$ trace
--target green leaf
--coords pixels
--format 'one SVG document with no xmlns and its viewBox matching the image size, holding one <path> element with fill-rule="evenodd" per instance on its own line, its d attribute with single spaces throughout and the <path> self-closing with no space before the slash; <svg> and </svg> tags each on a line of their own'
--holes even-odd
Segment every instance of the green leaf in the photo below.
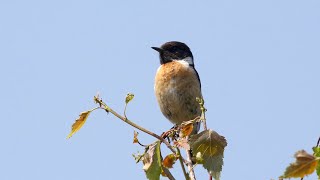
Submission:
<svg viewBox="0 0 320 180">
<path fill-rule="evenodd" d="M 320 147 L 313 147 L 314 155 L 316 157 L 320 157 Z"/>
<path fill-rule="evenodd" d="M 145 154 L 143 158 L 143 164 L 144 164 L 143 168 L 146 174 L 148 180 L 158 180 L 160 179 L 160 175 L 162 170 L 161 165 L 162 157 L 161 159 L 160 148 L 160 141 L 158 141 L 151 145 L 150 145 L 148 150 Z"/>
<path fill-rule="evenodd" d="M 197 156 L 201 156 L 203 167 L 217 180 L 221 179 L 220 178 L 220 174 L 222 170 L 223 160 L 224 149 L 227 145 L 227 143 L 224 137 L 219 135 L 218 133 L 212 130 L 207 130 L 195 135 L 193 135 L 190 139 L 190 146 L 193 153 Z"/>
<path fill-rule="evenodd" d="M 127 106 L 130 101 L 134 98 L 134 94 L 130 93 L 128 93 L 125 99 L 125 103 L 124 114 L 125 118 L 127 118 L 126 113 Z"/>
<path fill-rule="evenodd" d="M 125 102 L 127 104 L 134 98 L 134 94 L 130 93 L 128 93 L 126 97 Z"/>
<path fill-rule="evenodd" d="M 320 147 L 313 147 L 314 154 L 313 155 L 318 158 L 320 158 Z M 317 176 L 318 174 L 318 179 L 320 180 L 320 164 L 318 161 L 318 164 L 316 168 Z"/>
</svg>

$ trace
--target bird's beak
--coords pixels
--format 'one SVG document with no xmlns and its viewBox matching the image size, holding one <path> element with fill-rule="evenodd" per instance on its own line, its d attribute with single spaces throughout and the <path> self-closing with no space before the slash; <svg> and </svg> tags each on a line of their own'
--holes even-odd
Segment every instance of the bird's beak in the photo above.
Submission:
<svg viewBox="0 0 320 180">
<path fill-rule="evenodd" d="M 156 47 L 150 47 L 153 49 L 159 52 L 160 53 L 164 51 L 162 48 Z"/>
</svg>

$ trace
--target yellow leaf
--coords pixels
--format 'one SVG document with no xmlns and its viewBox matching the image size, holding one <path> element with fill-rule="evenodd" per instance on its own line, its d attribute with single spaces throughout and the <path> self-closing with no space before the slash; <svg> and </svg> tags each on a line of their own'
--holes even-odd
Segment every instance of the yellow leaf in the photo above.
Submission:
<svg viewBox="0 0 320 180">
<path fill-rule="evenodd" d="M 177 158 L 174 154 L 170 154 L 168 155 L 164 158 L 164 159 L 162 163 L 164 167 L 168 168 L 172 168 L 174 163 L 176 162 Z"/>
<path fill-rule="evenodd" d="M 125 102 L 127 104 L 134 98 L 134 94 L 130 93 L 128 93 L 126 97 Z"/>
<path fill-rule="evenodd" d="M 89 110 L 89 111 L 82 112 L 79 116 L 79 117 L 72 126 L 71 132 L 70 133 L 67 137 L 68 140 L 73 134 L 74 134 L 78 131 L 80 130 L 80 129 L 84 124 L 89 115 L 92 111 L 93 110 Z"/>
<path fill-rule="evenodd" d="M 301 150 L 295 153 L 296 162 L 290 164 L 286 169 L 285 173 L 284 174 L 281 178 L 301 178 L 314 172 L 317 166 L 319 159 L 314 156 L 309 154 L 305 151 L 303 150 Z"/>
<path fill-rule="evenodd" d="M 134 131 L 134 138 L 133 143 L 138 143 L 139 142 L 138 137 L 139 132 L 138 134 L 138 132 Z"/>
</svg>

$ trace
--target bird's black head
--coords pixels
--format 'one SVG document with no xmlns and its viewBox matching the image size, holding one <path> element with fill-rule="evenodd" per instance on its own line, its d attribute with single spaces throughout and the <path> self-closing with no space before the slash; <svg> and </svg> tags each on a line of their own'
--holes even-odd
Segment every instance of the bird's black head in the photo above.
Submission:
<svg viewBox="0 0 320 180">
<path fill-rule="evenodd" d="M 174 60 L 183 60 L 189 63 L 190 66 L 194 66 L 192 53 L 187 45 L 181 42 L 173 41 L 163 44 L 160 48 L 158 47 L 152 47 L 152 48 L 160 53 L 160 64 L 164 64 L 170 62 Z"/>
</svg>

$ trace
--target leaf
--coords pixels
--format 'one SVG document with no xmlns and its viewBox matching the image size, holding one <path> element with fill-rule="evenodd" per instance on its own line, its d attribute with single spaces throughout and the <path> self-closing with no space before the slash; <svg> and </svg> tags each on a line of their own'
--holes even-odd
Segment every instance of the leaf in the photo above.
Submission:
<svg viewBox="0 0 320 180">
<path fill-rule="evenodd" d="M 176 141 L 174 141 L 174 144 L 175 146 L 184 148 L 186 150 L 190 150 L 190 146 L 186 138 L 182 138 Z"/>
<path fill-rule="evenodd" d="M 134 158 L 137 164 L 138 163 L 143 159 L 144 154 L 140 154 L 139 152 L 136 154 L 132 154 L 132 155 Z"/>
<path fill-rule="evenodd" d="M 68 139 L 74 135 L 72 134 L 74 134 L 78 131 L 79 131 L 86 121 L 89 115 L 93 110 L 89 110 L 89 111 L 82 112 L 79 116 L 79 117 L 72 126 L 72 127 L 71 131 L 67 137 L 67 139 Z"/>
<path fill-rule="evenodd" d="M 290 164 L 286 169 L 284 175 L 280 177 L 283 178 L 301 178 L 314 172 L 318 164 L 318 161 L 319 159 L 303 150 L 299 150 L 301 151 L 296 152 L 294 156 L 296 159 L 296 161 L 295 162 Z"/>
<path fill-rule="evenodd" d="M 318 146 L 314 147 L 313 148 L 314 154 L 313 154 L 315 157 L 320 158 L 320 147 Z M 320 164 L 318 161 L 318 164 L 316 168 L 317 176 L 318 174 L 318 179 L 320 180 Z"/>
<path fill-rule="evenodd" d="M 189 141 L 192 152 L 198 156 L 199 154 L 202 155 L 203 163 L 203 167 L 217 180 L 221 179 L 220 178 L 220 174 L 222 170 L 223 160 L 224 149 L 227 145 L 227 143 L 224 137 L 219 135 L 218 133 L 212 130 L 206 130 L 198 134 L 192 136 Z"/>
<path fill-rule="evenodd" d="M 125 102 L 127 104 L 134 98 L 134 94 L 130 93 L 128 93 L 126 97 Z"/>
<path fill-rule="evenodd" d="M 172 168 L 174 163 L 176 162 L 177 158 L 175 154 L 170 154 L 168 155 L 164 158 L 164 159 L 162 163 L 164 167 L 168 168 Z"/>
<path fill-rule="evenodd" d="M 185 137 L 190 135 L 193 130 L 193 126 L 194 128 L 193 123 L 194 122 L 189 122 L 191 123 L 188 123 L 182 126 L 180 132 L 179 137 Z"/>
<path fill-rule="evenodd" d="M 320 178 L 320 164 L 318 160 L 318 164 L 316 170 L 318 177 L 319 180 Z"/>
<path fill-rule="evenodd" d="M 201 153 L 202 152 L 198 152 L 196 155 L 196 163 L 199 164 L 204 164 L 203 157 Z"/>
<path fill-rule="evenodd" d="M 138 143 L 139 142 L 138 138 L 137 138 L 139 133 L 135 131 L 134 132 L 134 136 L 133 143 Z"/>
<path fill-rule="evenodd" d="M 125 99 L 125 103 L 124 114 L 125 118 L 127 118 L 126 113 L 127 106 L 130 101 L 134 98 L 134 94 L 128 93 Z"/>
<path fill-rule="evenodd" d="M 143 158 L 143 164 L 144 164 L 143 168 L 146 174 L 148 180 L 158 180 L 160 179 L 160 175 L 162 170 L 161 166 L 161 162 L 160 145 L 160 141 L 158 141 L 151 145 L 150 145 L 148 150 L 145 154 Z"/>
<path fill-rule="evenodd" d="M 314 155 L 316 157 L 320 157 L 320 147 L 313 147 Z"/>
<path fill-rule="evenodd" d="M 207 110 L 204 106 L 204 99 L 202 98 L 196 97 L 196 101 L 199 103 L 201 111 L 202 111 L 202 113 L 206 112 Z"/>
</svg>

